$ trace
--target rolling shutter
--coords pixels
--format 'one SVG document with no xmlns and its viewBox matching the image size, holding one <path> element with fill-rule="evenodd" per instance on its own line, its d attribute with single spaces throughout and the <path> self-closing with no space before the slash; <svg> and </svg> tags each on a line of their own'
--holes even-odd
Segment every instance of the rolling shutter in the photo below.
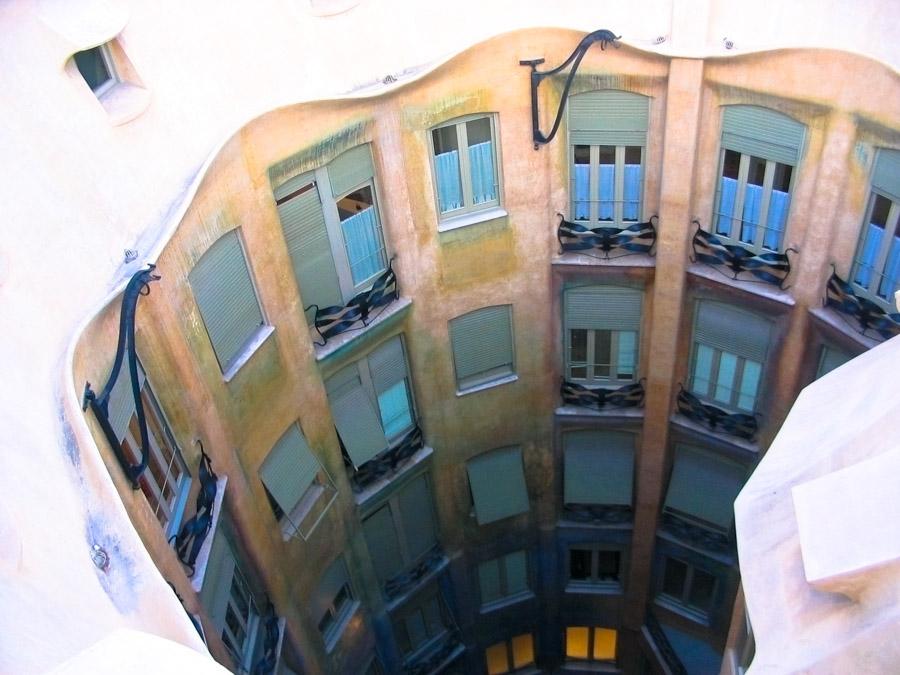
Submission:
<svg viewBox="0 0 900 675">
<path fill-rule="evenodd" d="M 742 466 L 726 459 L 689 446 L 678 446 L 665 502 L 665 506 L 682 512 L 725 530 L 730 529 L 733 519 L 733 505 L 746 477 L 747 470 Z"/>
<path fill-rule="evenodd" d="M 739 356 L 756 361 L 761 364 L 765 363 L 770 337 L 771 325 L 769 321 L 751 313 L 720 303 L 702 300 L 698 305 L 695 322 L 694 341 Z"/>
<path fill-rule="evenodd" d="M 631 505 L 634 461 L 634 438 L 632 434 L 620 432 L 590 431 L 572 431 L 564 434 L 563 439 L 565 457 L 564 462 L 564 503 L 620 505 Z"/>
<path fill-rule="evenodd" d="M 566 329 L 589 329 L 639 331 L 641 318 L 642 291 L 634 289 L 611 286 L 586 286 L 565 290 L 565 321 Z"/>
<path fill-rule="evenodd" d="M 385 505 L 363 521 L 363 531 L 375 569 L 376 573 L 381 581 L 385 582 L 401 573 L 404 567 L 400 552 L 400 547 L 389 505 Z"/>
<path fill-rule="evenodd" d="M 408 554 L 411 562 L 416 560 L 433 547 L 436 541 L 432 513 L 433 513 L 431 495 L 425 476 L 421 475 L 413 480 L 403 488 L 399 495 L 398 500 Z"/>
<path fill-rule="evenodd" d="M 525 551 L 523 550 L 511 553 L 505 556 L 503 560 L 505 564 L 506 582 L 506 591 L 509 596 L 528 590 L 527 573 L 527 557 Z"/>
<path fill-rule="evenodd" d="M 369 355 L 368 362 L 373 385 L 379 395 L 407 377 L 406 365 L 401 338 L 397 335 Z"/>
<path fill-rule="evenodd" d="M 372 179 L 374 172 L 370 144 L 363 144 L 349 150 L 340 155 L 328 165 L 328 174 L 333 196 L 337 199 L 359 185 Z"/>
<path fill-rule="evenodd" d="M 264 322 L 240 241 L 238 230 L 234 229 L 220 237 L 203 255 L 189 274 L 189 280 L 199 309 L 222 370 L 226 370 L 250 338 Z"/>
<path fill-rule="evenodd" d="M 798 164 L 806 126 L 783 114 L 762 107 L 741 105 L 726 106 L 723 113 L 722 147 L 746 154 L 794 166 Z"/>
<path fill-rule="evenodd" d="M 382 428 L 379 413 L 363 388 L 358 373 L 357 365 L 353 364 L 338 373 L 326 382 L 333 418 L 342 441 L 355 467 L 359 467 L 387 448 L 388 443 Z"/>
<path fill-rule="evenodd" d="M 872 175 L 872 187 L 890 196 L 893 201 L 900 202 L 900 151 L 884 149 L 879 149 Z"/>
<path fill-rule="evenodd" d="M 291 179 L 275 191 L 278 212 L 295 276 L 304 306 L 315 304 L 321 307 L 341 305 L 343 301 L 317 185 L 311 174 L 305 174 Z"/>
<path fill-rule="evenodd" d="M 648 126 L 649 98 L 638 94 L 614 90 L 582 93 L 568 98 L 570 145 L 610 145 L 645 146 Z"/>
<path fill-rule="evenodd" d="M 500 582 L 500 574 L 499 565 L 502 559 L 498 558 L 479 564 L 478 571 L 481 600 L 483 604 L 491 602 L 502 597 L 502 592 Z"/>
<path fill-rule="evenodd" d="M 296 424 L 292 424 L 276 443 L 263 463 L 259 471 L 260 477 L 268 490 L 285 514 L 290 514 L 313 482 L 320 467 L 305 439 Z"/>
<path fill-rule="evenodd" d="M 225 625 L 227 606 L 236 565 L 234 556 L 221 528 L 215 532 L 210 549 L 208 562 L 200 594 L 201 602 L 208 612 L 217 630 L 221 631 Z"/>
<path fill-rule="evenodd" d="M 511 309 L 511 305 L 500 305 L 476 310 L 451 320 L 449 326 L 454 361 L 458 383 L 461 389 L 471 379 L 479 375 L 500 369 L 513 372 L 513 359 Z"/>
<path fill-rule="evenodd" d="M 520 448 L 507 448 L 489 452 L 470 460 L 466 466 L 473 497 L 477 521 L 481 525 L 528 511 L 529 503 L 522 462 L 521 452 Z"/>
</svg>

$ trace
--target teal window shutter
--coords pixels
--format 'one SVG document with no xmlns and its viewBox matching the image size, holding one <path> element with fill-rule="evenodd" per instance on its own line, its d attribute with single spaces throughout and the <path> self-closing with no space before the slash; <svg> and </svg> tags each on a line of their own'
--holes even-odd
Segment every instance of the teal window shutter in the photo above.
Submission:
<svg viewBox="0 0 900 675">
<path fill-rule="evenodd" d="M 237 228 L 221 236 L 201 257 L 189 274 L 189 282 L 221 368 L 224 372 L 263 323 L 263 318 L 250 275 Z"/>
<path fill-rule="evenodd" d="M 480 591 L 482 604 L 490 603 L 504 596 L 501 588 L 500 571 L 500 565 L 501 559 L 497 558 L 479 564 L 478 571 Z"/>
<path fill-rule="evenodd" d="M 436 542 L 431 495 L 425 476 L 420 475 L 407 484 L 399 494 L 398 501 L 408 555 L 411 561 L 417 559 L 434 546 Z"/>
<path fill-rule="evenodd" d="M 525 550 L 520 550 L 504 556 L 503 560 L 505 567 L 506 589 L 507 595 L 514 595 L 528 590 L 527 569 L 527 556 Z"/>
<path fill-rule="evenodd" d="M 586 504 L 631 505 L 634 464 L 634 435 L 629 433 L 608 431 L 570 431 L 563 434 L 564 458 L 564 503 Z"/>
<path fill-rule="evenodd" d="M 209 554 L 208 562 L 200 594 L 200 601 L 207 610 L 214 625 L 219 632 L 224 627 L 231 585 L 236 566 L 236 561 L 222 529 L 218 528 L 214 535 Z"/>
<path fill-rule="evenodd" d="M 318 621 L 328 612 L 343 586 L 349 583 L 347 569 L 342 557 L 337 557 L 322 576 L 310 599 L 310 604 L 313 617 Z"/>
<path fill-rule="evenodd" d="M 731 105 L 724 108 L 723 116 L 722 147 L 730 150 L 794 166 L 798 165 L 805 133 L 806 126 L 787 116 L 773 110 L 756 106 L 740 105 Z"/>
<path fill-rule="evenodd" d="M 355 147 L 341 154 L 328 165 L 328 175 L 334 197 L 338 198 L 352 189 L 372 179 L 374 175 L 374 168 L 372 160 L 370 144 L 364 144 Z"/>
<path fill-rule="evenodd" d="M 320 466 L 297 425 L 293 423 L 276 443 L 264 461 L 259 471 L 261 479 L 272 496 L 286 515 L 290 514 L 300 501 L 306 491 L 314 481 L 319 470 Z"/>
<path fill-rule="evenodd" d="M 884 193 L 896 202 L 900 202 L 900 151 L 880 148 L 873 169 L 871 181 L 872 187 Z"/>
<path fill-rule="evenodd" d="M 570 96 L 568 102 L 570 143 L 581 145 L 641 146 L 646 144 L 649 113 L 649 98 L 638 94 L 615 90 L 604 90 L 584 93 Z"/>
<path fill-rule="evenodd" d="M 335 424 L 346 449 L 355 467 L 359 467 L 387 448 L 388 442 L 383 431 L 379 414 L 361 383 L 357 364 L 353 364 L 338 373 L 325 383 Z"/>
<path fill-rule="evenodd" d="M 464 389 L 512 373 L 514 369 L 514 359 L 512 329 L 512 305 L 499 305 L 476 310 L 450 320 L 449 329 L 458 387 Z"/>
<path fill-rule="evenodd" d="M 368 358 L 369 367 L 374 388 L 379 395 L 407 377 L 406 361 L 400 336 L 395 336 L 371 353 Z"/>
<path fill-rule="evenodd" d="M 384 582 L 394 577 L 402 572 L 404 567 L 400 552 L 400 547 L 389 504 L 380 508 L 363 521 L 363 531 L 376 572 L 380 580 Z"/>
<path fill-rule="evenodd" d="M 816 376 L 816 379 L 820 378 L 830 372 L 834 370 L 853 358 L 853 356 L 839 349 L 827 346 L 823 346 L 819 365 Z"/>
<path fill-rule="evenodd" d="M 467 470 L 473 497 L 477 522 L 481 525 L 512 516 L 530 510 L 520 448 L 515 447 L 491 451 L 468 461 Z"/>
<path fill-rule="evenodd" d="M 640 290 L 623 287 L 609 286 L 584 286 L 566 289 L 565 294 L 565 319 L 566 329 L 583 329 L 639 331 L 640 327 L 643 294 Z"/>
<path fill-rule="evenodd" d="M 696 313 L 694 338 L 695 342 L 765 364 L 771 333 L 771 322 L 755 314 L 721 303 L 709 301 L 700 301 Z"/>
<path fill-rule="evenodd" d="M 733 519 L 733 508 L 734 502 L 746 478 L 746 468 L 725 458 L 717 456 L 694 447 L 679 445 L 676 449 L 674 465 L 672 470 L 665 502 L 665 506 L 711 524 L 723 530 L 730 529 Z"/>
<path fill-rule="evenodd" d="M 304 306 L 315 304 L 321 307 L 341 305 L 343 301 L 317 184 L 310 173 L 292 178 L 274 191 L 278 212 L 296 280 Z"/>
<path fill-rule="evenodd" d="M 131 386 L 131 378 L 127 358 L 124 358 L 119 374 L 108 399 L 108 418 L 119 442 L 125 437 L 131 417 L 135 414 L 135 403 Z M 138 362 L 137 368 L 139 389 L 143 387 L 145 379 L 143 370 Z"/>
</svg>

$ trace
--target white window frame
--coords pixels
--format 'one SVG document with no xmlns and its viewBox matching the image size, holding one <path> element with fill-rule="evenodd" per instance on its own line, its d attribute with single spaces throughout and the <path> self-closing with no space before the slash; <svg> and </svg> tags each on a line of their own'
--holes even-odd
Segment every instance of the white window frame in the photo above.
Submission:
<svg viewBox="0 0 900 675">
<path fill-rule="evenodd" d="M 760 363 L 721 349 L 707 345 L 695 340 L 693 344 L 690 375 L 690 391 L 711 404 L 746 414 L 752 414 L 756 411 L 762 386 L 765 363 Z M 740 384 L 743 378 L 745 368 L 747 361 L 759 364 L 759 377 L 757 381 L 752 407 L 748 409 L 739 405 L 741 395 Z M 719 387 L 718 377 L 722 357 L 727 355 L 736 359 L 735 373 L 730 385 L 725 387 L 729 389 L 730 395 L 728 401 L 724 401 L 716 397 L 716 391 Z M 696 381 L 700 347 L 713 351 L 708 387 L 705 391 L 699 389 Z"/>
<path fill-rule="evenodd" d="M 583 663 L 615 663 L 619 653 L 618 642 L 618 629 L 604 626 L 599 626 L 591 625 L 587 626 L 581 625 L 575 625 L 571 626 L 566 626 L 564 636 L 565 659 Z M 594 657 L 594 650 L 597 630 L 610 630 L 616 633 L 615 654 L 612 659 L 598 659 Z M 569 654 L 568 643 L 568 635 L 569 631 L 574 629 L 587 629 L 588 633 L 587 653 L 587 657 L 574 656 Z"/>
<path fill-rule="evenodd" d="M 566 360 L 567 378 L 571 381 L 588 385 L 612 384 L 623 385 L 635 382 L 639 379 L 638 375 L 640 344 L 640 331 L 632 331 L 580 328 L 571 328 L 566 331 Z M 626 378 L 620 377 L 618 372 L 619 358 L 619 341 L 621 333 L 634 333 L 634 366 L 630 377 Z M 610 364 L 597 364 L 598 359 L 596 355 L 597 335 L 600 331 L 610 333 Z M 577 331 L 586 331 L 586 361 L 582 363 L 573 361 L 573 332 Z M 608 365 L 610 371 L 608 376 L 595 374 L 597 367 Z M 585 368 L 586 377 L 578 377 L 573 374 L 575 368 Z"/>
<path fill-rule="evenodd" d="M 534 633 L 528 632 L 511 637 L 510 639 L 495 643 L 485 648 L 485 657 L 486 669 L 489 675 L 503 675 L 507 673 L 514 673 L 535 664 Z M 525 663 L 515 663 L 515 654 L 514 641 L 527 637 L 530 642 L 531 660 Z M 496 649 L 501 646 L 505 648 L 506 658 L 506 669 L 491 671 L 489 667 L 490 663 L 487 654 L 492 649 Z"/>
<path fill-rule="evenodd" d="M 900 202 L 885 192 L 872 187 L 864 219 L 853 260 L 850 281 L 855 293 L 874 302 L 890 313 L 897 312 L 894 302 L 894 292 L 900 288 L 889 290 L 887 297 L 882 297 L 877 293 L 884 275 L 889 252 L 895 238 L 894 234 L 900 226 Z M 870 272 L 870 283 L 868 287 L 861 284 L 856 281 L 861 264 L 860 255 L 864 246 L 875 205 L 878 197 L 888 200 L 890 205 L 881 242 L 873 265 Z"/>
<path fill-rule="evenodd" d="M 249 673 L 252 668 L 256 649 L 257 634 L 260 624 L 260 613 L 258 609 L 252 592 L 236 560 L 235 566 L 229 588 L 226 615 L 221 634 L 222 640 L 234 659 L 239 671 Z M 228 625 L 227 614 L 229 610 L 239 619 L 244 631 L 245 637 L 241 650 L 236 652 L 229 644 L 229 640 L 236 648 L 236 640 L 233 633 Z M 236 591 L 244 594 L 246 599 L 247 613 L 245 617 L 239 613 L 239 605 L 235 598 Z"/>
<path fill-rule="evenodd" d="M 570 157 L 569 169 L 570 173 L 570 204 L 572 221 L 592 227 L 616 227 L 621 229 L 642 221 L 644 194 L 646 149 L 646 145 L 630 145 L 588 144 L 572 142 L 569 147 Z M 638 212 L 636 220 L 624 220 L 624 178 L 625 156 L 627 148 L 637 148 L 640 152 L 641 179 L 638 200 Z M 600 181 L 600 147 L 614 148 L 614 171 L 613 220 L 603 220 L 599 219 L 600 205 L 599 193 Z M 577 147 L 589 147 L 589 219 L 576 219 L 576 200 L 575 187 L 575 153 Z"/>
<path fill-rule="evenodd" d="M 598 543 L 579 543 L 569 545 L 567 559 L 568 563 L 567 572 L 567 585 L 566 590 L 586 592 L 597 591 L 621 591 L 623 578 L 625 573 L 625 553 L 621 548 Z M 608 552 L 618 554 L 618 566 L 617 579 L 613 581 L 600 579 L 599 568 L 600 552 Z M 571 576 L 572 560 L 573 551 L 581 551 L 588 552 L 590 556 L 590 572 L 587 579 L 576 579 Z"/>
<path fill-rule="evenodd" d="M 681 558 L 674 556 L 664 555 L 661 572 L 658 583 L 656 602 L 687 616 L 702 623 L 707 623 L 715 607 L 717 595 L 721 581 L 717 575 L 706 569 L 697 566 Z M 713 578 L 713 584 L 708 608 L 701 608 L 690 604 L 689 599 L 693 588 L 694 577 L 696 570 Z M 667 566 L 670 560 L 676 561 L 686 567 L 685 579 L 680 597 L 672 595 L 664 591 L 665 575 Z"/>
</svg>

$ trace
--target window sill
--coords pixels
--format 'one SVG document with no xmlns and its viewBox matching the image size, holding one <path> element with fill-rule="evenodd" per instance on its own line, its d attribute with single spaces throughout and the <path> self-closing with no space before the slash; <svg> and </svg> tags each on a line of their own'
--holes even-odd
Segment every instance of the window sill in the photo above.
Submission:
<svg viewBox="0 0 900 675">
<path fill-rule="evenodd" d="M 598 251 L 596 255 L 591 255 L 573 252 L 558 254 L 551 261 L 552 266 L 565 267 L 595 267 L 600 266 L 630 268 L 655 268 L 655 257 L 645 253 L 636 253 L 614 256 L 608 259 L 602 258 L 602 252 Z"/>
<path fill-rule="evenodd" d="M 346 628 L 350 622 L 360 605 L 359 600 L 354 600 L 344 612 L 332 628 L 328 631 L 328 635 L 323 636 L 325 643 L 325 651 L 330 654 L 334 650 L 344 633 Z"/>
<path fill-rule="evenodd" d="M 245 365 L 261 346 L 274 332 L 274 326 L 270 325 L 262 325 L 256 331 L 254 335 L 250 338 L 241 351 L 229 364 L 223 374 L 223 378 L 226 383 L 230 382 L 236 375 L 241 368 Z"/>
<path fill-rule="evenodd" d="M 126 82 L 116 82 L 97 97 L 109 117 L 110 123 L 114 126 L 119 126 L 128 123 L 142 114 L 149 106 L 151 99 L 150 92 L 141 86 Z"/>
<path fill-rule="evenodd" d="M 461 397 L 496 387 L 515 382 L 518 380 L 518 374 L 512 373 L 493 380 L 475 385 L 461 390 L 456 390 L 456 396 Z"/>
<path fill-rule="evenodd" d="M 718 284 L 742 291 L 778 303 L 787 307 L 794 307 L 796 303 L 793 297 L 787 292 L 770 283 L 760 280 L 759 282 L 735 280 L 714 268 L 701 263 L 693 263 L 688 266 L 689 274 L 701 279 L 712 281 Z"/>
<path fill-rule="evenodd" d="M 395 322 L 408 310 L 412 303 L 410 298 L 400 297 L 389 305 L 374 319 L 366 326 L 350 330 L 332 338 L 323 346 L 314 345 L 317 362 L 321 363 L 332 358 L 337 359 L 346 357 L 353 353 L 357 348 L 365 343 L 364 339 L 371 336 L 373 340 Z M 311 327 L 313 337 L 315 329 Z"/>
<path fill-rule="evenodd" d="M 501 207 L 496 207 L 484 210 L 477 211 L 446 219 L 438 223 L 438 232 L 446 232 L 473 225 L 508 216 L 508 212 Z"/>
<path fill-rule="evenodd" d="M 635 407 L 625 408 L 608 407 L 601 410 L 590 408 L 571 405 L 566 405 L 555 408 L 555 414 L 558 420 L 564 420 L 568 419 L 577 420 L 581 418 L 595 418 L 618 419 L 641 420 L 644 416 L 644 409 Z"/>
<path fill-rule="evenodd" d="M 228 476 L 220 476 L 217 481 L 217 489 L 212 511 L 212 520 L 210 528 L 198 554 L 195 566 L 195 571 L 193 577 L 191 577 L 191 585 L 194 591 L 199 593 L 203 585 L 204 580 L 209 561 L 209 557 L 213 539 L 216 533 L 221 513 L 226 485 L 228 480 Z"/>
<path fill-rule="evenodd" d="M 575 581 L 570 580 L 567 584 L 565 590 L 565 594 L 586 595 L 622 595 L 622 587 L 620 582 L 599 582 L 595 583 Z"/>
<path fill-rule="evenodd" d="M 535 598 L 534 593 L 529 590 L 483 604 L 480 608 L 479 613 L 483 615 L 507 608 Z"/>
<path fill-rule="evenodd" d="M 378 494 L 389 485 L 396 482 L 403 481 L 418 466 L 430 457 L 434 452 L 432 448 L 426 445 L 413 454 L 401 467 L 397 473 L 381 478 L 359 493 L 355 494 L 354 499 L 357 506 L 361 506 Z"/>
</svg>

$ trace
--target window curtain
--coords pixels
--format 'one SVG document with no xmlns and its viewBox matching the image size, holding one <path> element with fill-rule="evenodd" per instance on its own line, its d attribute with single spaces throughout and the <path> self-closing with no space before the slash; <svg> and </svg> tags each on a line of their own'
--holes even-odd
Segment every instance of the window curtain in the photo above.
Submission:
<svg viewBox="0 0 900 675">
<path fill-rule="evenodd" d="M 897 289 L 900 282 L 900 236 L 895 235 L 888 254 L 884 270 L 884 275 L 878 290 L 878 295 L 892 301 L 892 293 Z"/>
<path fill-rule="evenodd" d="M 623 220 L 628 221 L 637 221 L 639 217 L 640 197 L 640 189 L 642 177 L 641 164 L 626 164 L 624 167 Z"/>
<path fill-rule="evenodd" d="M 624 373 L 633 375 L 635 371 L 636 355 L 636 332 L 632 331 L 619 331 L 618 336 L 617 371 L 621 379 Z"/>
<path fill-rule="evenodd" d="M 857 267 L 854 282 L 865 288 L 869 288 L 873 270 L 884 232 L 883 228 L 871 222 L 867 229 L 861 255 L 857 261 Z"/>
<path fill-rule="evenodd" d="M 727 237 L 731 236 L 735 200 L 737 189 L 737 180 L 732 178 L 722 177 L 720 181 L 720 189 L 719 206 L 716 225 L 716 233 Z"/>
<path fill-rule="evenodd" d="M 495 187 L 492 142 L 487 141 L 473 145 L 468 147 L 473 197 L 474 204 L 480 204 L 496 200 L 497 196 Z"/>
<path fill-rule="evenodd" d="M 370 207 L 342 221 L 341 224 L 352 277 L 354 285 L 359 284 L 375 275 L 383 269 L 384 265 L 383 254 L 374 207 Z"/>
<path fill-rule="evenodd" d="M 590 165 L 586 164 L 576 164 L 574 167 L 574 220 L 589 220 L 590 216 Z"/>
<path fill-rule="evenodd" d="M 601 164 L 599 167 L 599 220 L 604 221 L 604 220 L 611 221 L 614 219 L 615 193 L 615 165 L 611 164 Z"/>
<path fill-rule="evenodd" d="M 762 186 L 747 184 L 745 192 L 742 219 L 742 227 L 740 239 L 742 242 L 753 244 L 756 238 L 756 228 L 759 223 L 760 215 L 760 209 L 762 198 L 763 190 Z"/>
<path fill-rule="evenodd" d="M 768 249 L 776 251 L 779 249 L 783 232 L 789 205 L 789 193 L 776 190 L 772 190 L 770 200 L 763 242 L 763 246 Z"/>
<path fill-rule="evenodd" d="M 392 438 L 410 427 L 412 421 L 406 386 L 405 378 L 378 395 L 378 404 L 385 436 Z"/>
<path fill-rule="evenodd" d="M 707 396 L 709 392 L 709 387 L 711 379 L 713 355 L 713 351 L 710 347 L 703 345 L 698 345 L 694 367 L 692 382 L 692 390 L 702 396 Z"/>
<path fill-rule="evenodd" d="M 761 364 L 750 360 L 745 360 L 742 378 L 740 384 L 737 407 L 744 410 L 752 411 L 754 406 L 761 374 Z"/>
<path fill-rule="evenodd" d="M 456 150 L 435 155 L 435 165 L 440 211 L 444 213 L 457 209 L 462 208 L 462 192 L 460 179 L 459 156 Z"/>
</svg>

